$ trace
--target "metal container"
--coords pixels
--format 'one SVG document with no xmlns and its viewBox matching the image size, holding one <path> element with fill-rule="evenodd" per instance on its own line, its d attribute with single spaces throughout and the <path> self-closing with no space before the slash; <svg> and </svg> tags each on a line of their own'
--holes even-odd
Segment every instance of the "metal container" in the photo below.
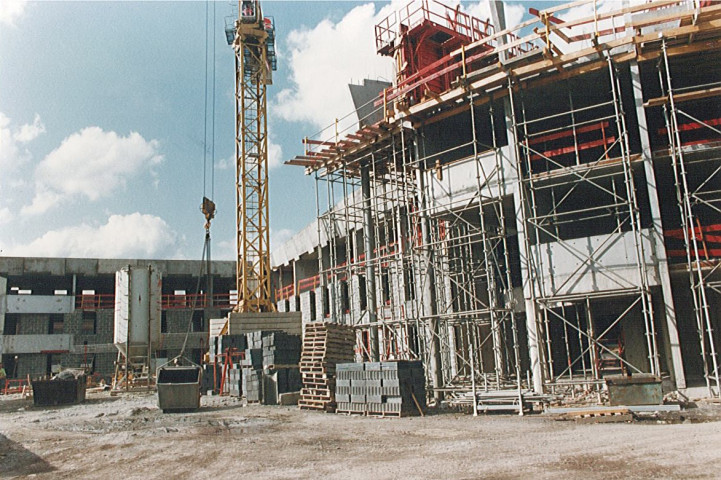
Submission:
<svg viewBox="0 0 721 480">
<path fill-rule="evenodd" d="M 31 382 L 33 393 L 33 397 L 34 405 L 41 406 L 64 405 L 82 403 L 86 397 L 86 375 L 80 375 L 72 379 L 35 380 Z"/>
<path fill-rule="evenodd" d="M 161 331 L 161 273 L 157 270 L 150 266 L 144 267 L 128 266 L 116 272 L 114 324 L 114 343 L 124 356 L 147 356 L 150 347 L 159 344 Z"/>
<path fill-rule="evenodd" d="M 202 370 L 198 365 L 192 366 L 168 366 L 160 367 L 157 372 L 157 382 L 158 404 L 160 409 L 165 413 L 169 412 L 190 411 L 200 408 L 200 392 L 202 377 Z"/>
<path fill-rule="evenodd" d="M 663 403 L 662 382 L 661 378 L 651 374 L 637 374 L 632 376 L 620 375 L 612 375 L 605 377 L 609 395 L 609 404 L 615 406 L 622 405 L 626 406 L 633 405 L 659 405 Z"/>
</svg>

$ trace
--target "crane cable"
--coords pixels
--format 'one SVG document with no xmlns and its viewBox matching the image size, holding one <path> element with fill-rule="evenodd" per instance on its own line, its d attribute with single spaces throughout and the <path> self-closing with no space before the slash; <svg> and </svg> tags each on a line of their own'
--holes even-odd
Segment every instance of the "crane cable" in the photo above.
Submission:
<svg viewBox="0 0 721 480">
<path fill-rule="evenodd" d="M 206 0 L 205 35 L 205 75 L 204 98 L 204 130 L 203 153 L 203 210 L 206 206 L 207 183 L 208 123 L 208 53 L 209 49 L 208 34 L 214 30 L 216 23 L 216 9 L 215 2 L 213 2 L 213 29 L 209 29 L 209 4 L 210 0 Z M 206 230 L 197 282 L 191 307 L 183 344 L 179 354 L 170 361 L 183 358 L 193 323 L 193 314 L 197 305 L 197 301 L 200 294 L 201 283 L 203 276 L 203 268 L 206 261 L 210 263 L 210 220 L 206 214 Z M 213 33 L 212 38 L 213 56 L 212 81 L 211 128 L 211 197 L 214 197 L 215 143 L 215 89 L 216 77 L 215 73 L 216 45 L 215 35 Z"/>
</svg>

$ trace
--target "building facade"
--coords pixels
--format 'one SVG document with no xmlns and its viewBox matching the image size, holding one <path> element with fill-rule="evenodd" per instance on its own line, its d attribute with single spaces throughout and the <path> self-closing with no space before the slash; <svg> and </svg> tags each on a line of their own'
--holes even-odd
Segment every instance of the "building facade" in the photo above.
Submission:
<svg viewBox="0 0 721 480">
<path fill-rule="evenodd" d="M 721 48 L 720 5 L 710 2 L 648 2 L 641 5 L 619 2 L 602 9 L 592 0 L 540 12 L 530 9 L 534 19 L 506 29 L 502 2 L 493 2 L 494 22 L 483 22 L 436 2 L 420 2 L 376 25 L 378 53 L 394 57 L 398 67 L 395 82 L 373 100 L 383 120 L 331 127 L 319 136 L 304 140 L 305 152 L 286 163 L 301 166 L 317 179 L 318 220 L 274 252 L 273 264 L 280 270 L 279 309 L 301 310 L 305 321 L 330 320 L 359 326 L 359 355 L 371 360 L 422 358 L 436 395 L 461 395 L 470 389 L 531 389 L 538 393 L 600 389 L 605 375 L 646 373 L 662 377 L 668 389 L 704 384 L 711 395 L 719 395 L 719 291 L 721 253 L 717 232 L 721 223 Z M 592 15 L 564 21 L 565 13 L 584 4 Z"/>
<path fill-rule="evenodd" d="M 236 300 L 235 261 L 216 261 L 211 264 L 211 285 L 206 275 L 206 262 L 173 260 L 41 258 L 0 257 L 0 352 L 4 367 L 11 378 L 39 377 L 50 374 L 62 368 L 77 368 L 82 367 L 107 380 L 114 374 L 118 351 L 114 344 L 115 276 L 117 271 L 125 267 L 152 267 L 160 272 L 162 280 L 162 305 L 161 342 L 154 354 L 156 359 L 174 358 L 180 351 L 187 331 L 190 331 L 185 355 L 198 363 L 207 350 L 209 319 L 225 316 Z"/>
</svg>

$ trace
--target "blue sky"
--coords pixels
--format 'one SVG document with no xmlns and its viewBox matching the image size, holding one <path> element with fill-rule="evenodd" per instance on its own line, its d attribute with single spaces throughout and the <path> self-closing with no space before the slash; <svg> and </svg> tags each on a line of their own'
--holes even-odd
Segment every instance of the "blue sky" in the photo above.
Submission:
<svg viewBox="0 0 721 480">
<path fill-rule="evenodd" d="M 211 173 L 211 139 L 207 145 L 206 195 L 214 191 L 218 212 L 212 228 L 214 257 L 233 259 L 235 219 L 232 159 L 234 146 L 233 53 L 225 40 L 223 25 L 232 10 L 229 2 L 30 2 L 3 0 L 0 4 L 0 255 L 56 256 L 122 258 L 200 258 L 204 233 L 200 204 L 204 191 L 203 159 L 206 34 L 206 8 L 211 23 L 208 44 L 210 61 L 208 83 L 212 84 L 213 39 L 215 43 L 215 170 Z M 280 66 L 268 91 L 271 150 L 270 190 L 271 244 L 282 242 L 316 217 L 314 183 L 299 167 L 282 166 L 282 162 L 302 152 L 301 137 L 314 133 L 353 108 L 346 84 L 367 78 L 392 78 L 392 62 L 375 54 L 373 25 L 403 1 L 393 3 L 264 1 L 264 14 L 275 17 Z M 484 2 L 463 4 L 467 10 L 481 15 L 488 9 Z M 511 3 L 508 15 L 519 20 L 524 8 Z M 210 137 L 212 98 L 208 96 L 208 133 Z"/>
</svg>

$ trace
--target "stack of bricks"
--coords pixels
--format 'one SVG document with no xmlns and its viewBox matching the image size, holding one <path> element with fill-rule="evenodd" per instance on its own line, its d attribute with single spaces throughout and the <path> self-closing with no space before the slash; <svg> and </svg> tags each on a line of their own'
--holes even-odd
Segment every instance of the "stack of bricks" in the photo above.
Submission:
<svg viewBox="0 0 721 480">
<path fill-rule="evenodd" d="M 354 357 L 355 333 L 352 327 L 337 324 L 323 323 L 311 323 L 306 325 L 300 364 L 300 369 L 303 386 L 299 401 L 300 409 L 321 410 L 331 412 L 335 410 L 335 396 L 336 364 L 351 362 Z"/>
<path fill-rule="evenodd" d="M 378 416 L 398 416 L 418 414 L 426 405 L 425 375 L 422 363 L 417 361 L 394 361 L 390 362 L 377 362 L 338 364 L 337 369 L 336 391 L 337 413 L 373 415 Z"/>
</svg>

